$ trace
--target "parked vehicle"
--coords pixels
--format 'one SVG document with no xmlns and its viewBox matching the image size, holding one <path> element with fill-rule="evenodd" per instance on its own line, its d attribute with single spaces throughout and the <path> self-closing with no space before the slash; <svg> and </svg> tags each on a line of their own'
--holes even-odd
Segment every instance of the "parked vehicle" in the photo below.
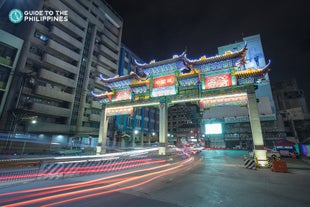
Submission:
<svg viewBox="0 0 310 207">
<path fill-rule="evenodd" d="M 281 156 L 279 152 L 279 151 L 271 149 L 267 149 L 266 152 L 266 156 L 270 158 L 276 156 L 274 157 L 278 157 L 280 158 Z M 249 154 L 250 157 L 253 158 L 254 158 L 254 151 L 250 151 Z"/>
<path fill-rule="evenodd" d="M 266 155 L 267 157 L 271 157 L 275 156 L 280 158 L 281 156 L 279 152 L 280 151 L 275 150 L 272 150 L 268 149 Z"/>
</svg>

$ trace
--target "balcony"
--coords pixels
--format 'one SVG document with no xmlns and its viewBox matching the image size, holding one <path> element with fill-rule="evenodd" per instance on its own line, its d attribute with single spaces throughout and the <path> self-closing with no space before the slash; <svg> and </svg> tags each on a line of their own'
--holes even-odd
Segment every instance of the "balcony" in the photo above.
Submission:
<svg viewBox="0 0 310 207">
<path fill-rule="evenodd" d="M 120 29 L 114 25 L 109 22 L 110 21 L 105 21 L 105 25 L 103 25 L 116 36 L 118 36 L 120 33 Z M 118 24 L 121 24 L 121 22 L 118 22 Z M 107 11 L 106 11 L 107 13 L 109 12 Z"/>
<path fill-rule="evenodd" d="M 73 46 L 80 49 L 83 47 L 82 42 L 79 41 L 73 37 L 69 35 L 65 32 L 61 30 L 55 26 L 52 26 L 51 29 L 51 34 L 55 35 L 56 37 L 60 38 Z"/>
<path fill-rule="evenodd" d="M 69 131 L 70 127 L 66 124 L 58 124 L 52 123 L 38 122 L 35 124 L 30 124 L 28 127 L 28 132 L 41 132 L 48 133 L 46 132 L 56 133 L 54 132 L 61 133 L 67 133 Z"/>
<path fill-rule="evenodd" d="M 108 55 L 114 59 L 117 60 L 118 58 L 118 54 L 116 54 L 113 52 L 108 48 L 101 44 L 100 47 L 100 51 L 101 51 Z"/>
<path fill-rule="evenodd" d="M 49 40 L 47 46 L 55 51 L 56 51 L 74 60 L 79 61 L 80 59 L 80 55 L 66 47 L 65 47 L 62 45 L 52 40 Z"/>
<path fill-rule="evenodd" d="M 84 32 L 79 28 L 73 24 L 69 21 L 67 22 L 62 22 L 62 25 L 72 32 L 73 34 L 80 38 L 83 38 L 84 36 Z"/>
<path fill-rule="evenodd" d="M 103 67 L 98 65 L 96 68 L 97 68 L 97 70 L 99 73 L 107 75 L 108 77 L 112 77 L 116 75 L 116 72 L 114 73 L 107 69 Z"/>
<path fill-rule="evenodd" d="M 116 64 L 110 60 L 105 57 L 101 55 L 98 55 L 98 58 L 100 62 L 105 64 L 110 67 L 116 70 L 117 68 L 117 64 Z"/>
<path fill-rule="evenodd" d="M 80 134 L 85 134 L 94 136 L 98 136 L 99 130 L 99 128 L 92 127 L 88 127 L 83 126 L 79 127 L 79 131 L 76 132 Z"/>
<path fill-rule="evenodd" d="M 56 83 L 70 87 L 75 87 L 75 80 L 68 78 L 67 78 L 63 76 L 42 68 L 42 69 L 39 70 L 39 77 Z"/>
<path fill-rule="evenodd" d="M 118 40 L 118 35 L 115 35 L 108 30 L 109 29 L 104 28 L 104 34 L 113 41 L 117 43 L 119 39 Z"/>
<path fill-rule="evenodd" d="M 40 56 L 30 52 L 27 54 L 27 57 L 35 62 L 40 64 L 42 61 L 41 62 L 41 57 Z"/>
<path fill-rule="evenodd" d="M 57 10 L 67 10 L 69 14 L 69 17 L 70 21 L 73 21 L 80 26 L 84 28 L 88 27 L 87 26 L 87 22 L 81 17 L 71 9 L 64 4 L 60 1 L 50 0 L 46 0 L 45 3 L 48 6 L 53 8 L 57 8 Z M 81 11 L 80 9 L 79 11 Z"/>
<path fill-rule="evenodd" d="M 102 104 L 101 104 L 97 101 L 91 101 L 90 107 L 92 108 L 101 109 L 102 109 Z"/>
<path fill-rule="evenodd" d="M 96 114 L 90 114 L 89 117 L 89 121 L 100 122 L 100 115 Z"/>
<path fill-rule="evenodd" d="M 49 65 L 49 66 L 56 67 L 59 69 L 67 71 L 74 74 L 77 74 L 78 69 L 75 66 L 68 63 L 56 57 L 46 53 L 43 57 L 43 61 Z"/>
<path fill-rule="evenodd" d="M 53 106 L 39 103 L 32 103 L 31 106 L 31 111 L 33 111 L 37 113 L 45 114 L 55 116 L 65 117 L 69 117 L 71 113 L 70 114 L 71 110 L 70 109 L 58 107 L 57 106 Z"/>
<path fill-rule="evenodd" d="M 34 92 L 35 94 L 51 98 L 55 99 L 69 102 L 73 102 L 74 96 L 73 98 L 73 94 L 70 94 L 62 91 L 56 90 L 52 88 L 49 88 L 41 86 L 36 86 L 34 90 Z"/>
<path fill-rule="evenodd" d="M 84 116 L 82 118 L 83 123 L 84 122 L 88 122 L 89 120 L 89 118 Z"/>
<path fill-rule="evenodd" d="M 119 51 L 119 46 L 114 42 L 104 35 L 101 35 L 101 40 L 111 47 L 113 49 L 116 51 Z"/>
</svg>

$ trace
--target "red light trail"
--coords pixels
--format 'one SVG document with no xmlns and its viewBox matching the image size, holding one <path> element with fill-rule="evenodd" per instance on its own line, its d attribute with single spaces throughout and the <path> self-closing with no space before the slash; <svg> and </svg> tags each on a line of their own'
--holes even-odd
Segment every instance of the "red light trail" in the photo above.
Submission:
<svg viewBox="0 0 310 207">
<path fill-rule="evenodd" d="M 121 191 L 137 187 L 145 184 L 167 175 L 179 172 L 188 166 L 188 165 L 194 158 L 188 158 L 188 159 L 173 163 L 168 163 L 153 167 L 146 167 L 142 169 L 117 174 L 101 178 L 83 182 L 54 186 L 32 189 L 0 194 L 0 206 L 8 206 L 12 207 L 32 205 L 49 206 L 57 206 L 66 203 L 74 202 L 81 200 Z"/>
</svg>

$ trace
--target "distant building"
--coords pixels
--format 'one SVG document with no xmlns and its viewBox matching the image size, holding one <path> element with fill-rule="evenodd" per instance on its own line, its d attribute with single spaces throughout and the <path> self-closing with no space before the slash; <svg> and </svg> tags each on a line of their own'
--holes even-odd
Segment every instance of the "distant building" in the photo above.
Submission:
<svg viewBox="0 0 310 207">
<path fill-rule="evenodd" d="M 182 139 L 187 141 L 190 139 L 196 139 L 196 142 L 200 134 L 200 119 L 201 119 L 199 106 L 197 104 L 191 103 L 180 103 L 169 107 L 168 112 L 168 134 L 169 132 L 168 141 L 172 143 L 177 142 L 178 142 Z"/>
<path fill-rule="evenodd" d="M 123 146 L 131 144 L 149 144 L 152 142 L 158 141 L 159 111 L 157 107 L 144 107 L 140 108 L 136 108 L 133 115 L 124 115 L 112 117 L 112 123 L 114 123 L 114 133 L 109 136 L 111 141 L 113 141 Z M 120 55 L 118 73 L 121 76 L 130 74 L 131 71 L 135 71 L 135 61 L 142 62 L 144 61 L 127 47 L 123 44 L 121 45 Z"/>
<path fill-rule="evenodd" d="M 283 81 L 272 84 L 272 89 L 273 95 L 275 102 L 276 107 L 279 111 L 283 111 L 295 108 L 300 108 L 301 112 L 304 114 L 309 112 L 308 108 L 304 94 L 304 91 L 298 88 L 297 82 L 296 79 L 294 79 L 287 81 Z"/>
<path fill-rule="evenodd" d="M 1 34 L 1 48 L 6 47 L 16 48 L 15 57 L 19 59 L 17 65 L 14 58 L 14 66 L 1 65 L 1 70 L 15 70 L 9 93 L 5 90 L 1 98 L 1 110 L 0 131 L 14 133 L 12 139 L 17 138 L 15 134 L 19 134 L 19 140 L 23 138 L 35 142 L 41 142 L 64 146 L 71 145 L 75 142 L 82 146 L 96 146 L 97 137 L 99 132 L 100 115 L 102 110 L 101 105 L 92 98 L 90 91 L 100 92 L 106 89 L 98 77 L 100 73 L 105 77 L 113 77 L 117 74 L 123 26 L 123 19 L 103 0 L 93 0 L 85 1 L 73 0 L 69 1 L 59 0 L 39 0 L 35 1 L 5 1 L 1 9 L 1 29 L 11 34 L 10 40 L 4 42 Z M 68 21 L 40 21 L 22 22 L 17 24 L 11 23 L 8 19 L 8 14 L 14 8 L 18 8 L 23 11 L 30 10 L 68 11 Z M 36 117 L 37 124 L 29 124 L 27 117 Z M 24 41 L 23 47 L 18 43 Z M 2 94 L 4 89 L 0 89 Z"/>
<path fill-rule="evenodd" d="M 178 103 L 180 104 L 175 104 L 169 107 L 168 112 L 168 141 L 171 143 L 179 145 L 183 142 L 183 143 L 193 141 L 197 142 L 197 140 L 200 136 L 200 123 L 201 119 L 200 110 L 198 105 L 194 103 Z"/>
<path fill-rule="evenodd" d="M 290 141 L 296 142 L 296 137 L 300 143 L 306 142 L 305 141 L 310 138 L 310 118 L 309 111 L 304 94 L 304 91 L 299 88 L 298 87 L 296 79 L 293 79 L 288 81 L 283 81 L 273 84 L 272 85 L 272 89 L 276 107 L 278 112 L 280 116 L 284 121 L 285 131 L 287 135 L 287 139 L 292 140 Z"/>
</svg>

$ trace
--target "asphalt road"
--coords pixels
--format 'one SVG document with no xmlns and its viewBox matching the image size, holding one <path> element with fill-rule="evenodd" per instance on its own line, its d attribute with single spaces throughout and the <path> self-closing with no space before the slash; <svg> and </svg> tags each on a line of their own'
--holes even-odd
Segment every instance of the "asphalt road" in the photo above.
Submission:
<svg viewBox="0 0 310 207">
<path fill-rule="evenodd" d="M 247 206 L 253 207 L 258 206 L 284 207 L 289 206 L 303 207 L 310 206 L 310 166 L 300 160 L 286 159 L 289 171 L 288 173 L 273 172 L 269 169 L 250 170 L 243 167 L 243 156 L 247 152 L 235 150 L 204 150 L 199 155 L 200 159 L 184 164 L 163 167 L 150 170 L 146 170 L 107 179 L 99 175 L 70 178 L 63 180 L 45 181 L 15 185 L 0 189 L 0 206 L 68 206 L 72 207 L 79 206 L 83 207 L 100 206 L 117 207 L 121 206 L 130 207 L 177 207 L 236 206 L 240 207 Z"/>
</svg>

